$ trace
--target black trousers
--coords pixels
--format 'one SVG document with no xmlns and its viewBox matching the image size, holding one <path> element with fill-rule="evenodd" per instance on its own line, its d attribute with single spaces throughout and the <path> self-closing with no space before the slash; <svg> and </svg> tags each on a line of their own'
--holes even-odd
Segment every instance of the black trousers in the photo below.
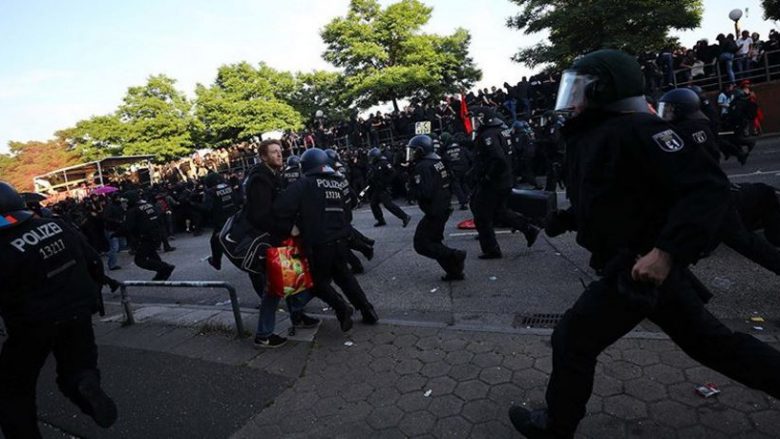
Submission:
<svg viewBox="0 0 780 439">
<path fill-rule="evenodd" d="M 36 387 L 39 374 L 49 354 L 53 353 L 56 359 L 57 383 L 62 393 L 86 413 L 87 407 L 78 392 L 78 384 L 89 375 L 99 379 L 100 374 L 97 368 L 97 351 L 90 315 L 63 322 L 20 327 L 8 326 L 9 337 L 4 343 L 0 357 L 0 428 L 7 439 L 26 438 L 41 438 L 37 423 Z"/>
<path fill-rule="evenodd" d="M 748 230 L 744 225 L 737 210 L 733 206 L 728 211 L 719 232 L 719 236 L 723 243 L 736 251 L 745 257 L 780 276 L 780 251 L 769 242 L 755 233 Z"/>
<path fill-rule="evenodd" d="M 389 191 L 384 190 L 379 191 L 372 191 L 370 202 L 371 210 L 375 219 L 380 222 L 384 222 L 383 212 L 380 205 L 382 205 L 395 216 L 400 219 L 406 218 L 406 213 L 392 201 Z"/>
<path fill-rule="evenodd" d="M 512 189 L 498 191 L 487 189 L 478 189 L 473 196 L 471 202 L 471 209 L 474 216 L 474 221 L 479 237 L 480 246 L 483 253 L 500 253 L 500 247 L 495 237 L 494 222 L 498 221 L 515 229 L 523 231 L 526 230 L 529 224 L 527 219 L 522 215 L 515 212 L 507 208 L 507 201 Z"/>
<path fill-rule="evenodd" d="M 467 205 L 468 201 L 468 186 L 466 180 L 465 173 L 452 172 L 451 183 L 452 190 L 458 201 L 461 206 Z"/>
<path fill-rule="evenodd" d="M 136 252 L 134 260 L 136 265 L 140 268 L 147 270 L 158 272 L 165 270 L 170 266 L 159 257 L 157 250 L 158 244 L 153 242 L 145 241 L 138 241 L 137 243 Z"/>
<path fill-rule="evenodd" d="M 344 239 L 331 242 L 314 247 L 310 262 L 314 284 L 314 295 L 324 301 L 337 312 L 343 312 L 347 305 L 331 285 L 331 280 L 336 283 L 353 306 L 359 310 L 364 310 L 370 307 L 371 305 L 352 272 L 347 265 L 348 241 Z"/>
<path fill-rule="evenodd" d="M 646 318 L 658 325 L 687 354 L 695 360 L 749 387 L 763 391 L 776 398 L 780 397 L 780 352 L 748 335 L 734 332 L 725 326 L 706 310 L 694 282 L 699 282 L 690 275 L 678 275 L 673 272 L 674 276 L 670 277 L 659 290 L 658 303 L 651 309 L 635 307 L 625 289 L 619 289 L 617 277 L 605 278 L 592 282 L 571 309 L 567 311 L 552 335 L 553 357 L 553 368 L 548 387 L 546 397 L 554 429 L 560 437 L 572 437 L 578 424 L 585 414 L 587 402 L 592 392 L 595 367 L 599 354 Z"/>
<path fill-rule="evenodd" d="M 443 232 L 452 210 L 448 210 L 440 215 L 431 215 L 425 214 L 417 225 L 413 240 L 414 249 L 419 254 L 436 260 L 443 269 L 448 273 L 452 270 L 452 261 L 457 251 L 443 244 L 444 237 Z"/>
<path fill-rule="evenodd" d="M 214 226 L 210 239 L 210 246 L 212 257 L 212 259 L 218 263 L 220 263 L 224 253 L 221 243 L 219 241 L 219 235 L 224 225 L 227 221 L 227 218 L 224 219 L 216 220 Z"/>
</svg>

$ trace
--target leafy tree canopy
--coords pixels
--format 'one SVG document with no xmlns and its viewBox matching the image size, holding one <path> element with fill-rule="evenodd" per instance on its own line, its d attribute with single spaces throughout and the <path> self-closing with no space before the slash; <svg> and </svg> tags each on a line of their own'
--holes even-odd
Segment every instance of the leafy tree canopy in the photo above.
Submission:
<svg viewBox="0 0 780 439">
<path fill-rule="evenodd" d="M 302 127 L 302 116 L 286 100 L 291 99 L 296 92 L 296 82 L 292 74 L 278 71 L 262 63 L 256 68 L 246 62 L 220 66 L 214 83 L 209 88 L 199 83 L 196 88 L 196 115 L 200 124 L 204 127 L 203 139 L 209 146 L 223 146 L 259 135 L 264 132 L 276 130 L 298 129 Z"/>
<path fill-rule="evenodd" d="M 780 0 L 762 0 L 762 5 L 764 9 L 764 18 L 768 20 L 773 20 L 775 21 L 780 20 Z"/>
<path fill-rule="evenodd" d="M 10 155 L 0 154 L 0 174 L 3 180 L 12 184 L 20 191 L 33 191 L 33 177 L 49 172 L 56 169 L 77 164 L 81 161 L 78 154 L 70 149 L 64 140 L 60 138 L 46 142 L 32 141 L 24 143 L 13 141 L 9 143 Z"/>
<path fill-rule="evenodd" d="M 417 0 L 401 0 L 382 9 L 377 0 L 352 0 L 346 16 L 334 18 L 320 33 L 327 47 L 323 55 L 324 59 L 345 72 L 347 96 L 363 109 L 382 102 L 392 101 L 397 110 L 397 99 L 422 94 L 441 94 L 469 87 L 481 77 L 481 72 L 468 55 L 470 36 L 466 30 L 459 29 L 449 36 L 422 33 L 421 28 L 430 20 L 432 9 Z"/>
<path fill-rule="evenodd" d="M 567 68 L 576 57 L 601 48 L 621 49 L 634 54 L 659 50 L 670 43 L 669 33 L 671 29 L 692 29 L 698 27 L 702 18 L 703 6 L 701 0 L 683 0 L 672 2 L 664 0 L 638 0 L 624 1 L 602 0 L 576 1 L 562 0 L 509 0 L 521 7 L 521 12 L 507 20 L 507 26 L 521 30 L 528 35 L 546 31 L 549 35 L 548 41 L 521 50 L 512 58 L 530 67 L 551 64 L 558 68 Z"/>
</svg>

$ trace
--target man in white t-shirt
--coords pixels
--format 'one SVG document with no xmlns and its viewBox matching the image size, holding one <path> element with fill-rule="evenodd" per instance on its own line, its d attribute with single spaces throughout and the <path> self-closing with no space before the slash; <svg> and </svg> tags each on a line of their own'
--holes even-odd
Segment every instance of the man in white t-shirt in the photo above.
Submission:
<svg viewBox="0 0 780 439">
<path fill-rule="evenodd" d="M 748 56 L 753 44 L 753 41 L 748 31 L 744 30 L 741 34 L 741 38 L 737 39 L 736 41 L 738 49 L 735 55 L 735 65 L 737 72 L 742 72 L 741 76 L 745 77 L 750 75 L 746 71 L 749 65 L 749 58 Z"/>
</svg>

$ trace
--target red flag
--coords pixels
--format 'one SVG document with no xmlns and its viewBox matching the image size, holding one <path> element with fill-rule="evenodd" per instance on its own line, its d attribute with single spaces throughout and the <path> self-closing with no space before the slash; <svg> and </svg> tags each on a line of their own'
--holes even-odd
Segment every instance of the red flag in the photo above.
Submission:
<svg viewBox="0 0 780 439">
<path fill-rule="evenodd" d="M 467 135 L 471 135 L 473 131 L 473 127 L 469 116 L 467 104 L 465 95 L 461 94 L 459 114 L 464 124 L 464 127 Z"/>
</svg>

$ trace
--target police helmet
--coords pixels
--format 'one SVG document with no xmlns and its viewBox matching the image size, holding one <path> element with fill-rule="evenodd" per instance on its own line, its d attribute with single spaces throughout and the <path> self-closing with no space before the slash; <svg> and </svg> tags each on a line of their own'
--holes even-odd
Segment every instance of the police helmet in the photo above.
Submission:
<svg viewBox="0 0 780 439">
<path fill-rule="evenodd" d="M 570 69 L 564 71 L 561 78 L 555 106 L 555 111 L 577 114 L 587 108 L 603 108 L 627 98 L 640 97 L 644 94 L 644 76 L 637 60 L 623 51 L 611 49 L 604 49 L 592 52 L 576 60 Z M 641 111 L 641 106 L 636 108 Z"/>
<path fill-rule="evenodd" d="M 286 166 L 292 168 L 296 168 L 300 166 L 300 164 L 301 160 L 299 156 L 295 155 L 291 155 L 287 160 L 286 162 Z"/>
<path fill-rule="evenodd" d="M 382 155 L 380 149 L 375 147 L 371 149 L 370 149 L 368 153 L 368 157 L 372 162 L 379 159 Z"/>
<path fill-rule="evenodd" d="M 136 190 L 130 190 L 132 191 L 128 191 L 125 195 L 125 199 L 126 199 L 129 206 L 133 206 L 139 203 L 141 196 L 140 192 Z"/>
<path fill-rule="evenodd" d="M 418 135 L 411 138 L 406 147 L 413 150 L 415 159 L 428 158 L 437 159 L 441 158 L 435 153 L 435 146 L 432 138 L 427 135 Z"/>
<path fill-rule="evenodd" d="M 328 156 L 324 150 L 315 147 L 309 149 L 302 155 L 300 160 L 301 170 L 305 175 L 324 174 L 332 174 L 336 171 L 330 166 Z"/>
<path fill-rule="evenodd" d="M 335 166 L 336 163 L 340 161 L 340 157 L 337 151 L 331 148 L 325 149 L 328 159 L 331 166 Z"/>
<path fill-rule="evenodd" d="M 665 120 L 670 121 L 676 121 L 689 118 L 700 119 L 705 117 L 701 111 L 701 102 L 698 95 L 692 90 L 688 88 L 677 88 L 666 93 L 659 99 L 658 115 Z"/>
<path fill-rule="evenodd" d="M 219 174 L 214 172 L 210 172 L 204 179 L 204 180 L 206 187 L 211 188 L 216 187 L 218 184 L 223 182 L 222 178 Z"/>
<path fill-rule="evenodd" d="M 14 187 L 7 183 L 0 181 L 0 229 L 10 228 L 22 223 L 33 216 L 33 212 L 29 210 L 21 196 Z"/>
</svg>

